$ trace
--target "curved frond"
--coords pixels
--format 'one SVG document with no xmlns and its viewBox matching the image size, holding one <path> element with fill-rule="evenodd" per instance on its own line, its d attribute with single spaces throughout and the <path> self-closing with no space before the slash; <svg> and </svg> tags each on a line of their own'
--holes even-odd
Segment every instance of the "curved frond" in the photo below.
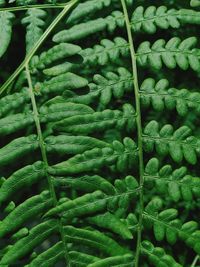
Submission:
<svg viewBox="0 0 200 267">
<path fill-rule="evenodd" d="M 22 24 L 27 25 L 26 28 L 26 52 L 28 53 L 33 46 L 34 46 L 37 41 L 41 36 L 43 33 L 43 29 L 45 25 L 45 21 L 44 20 L 47 14 L 48 13 L 44 10 L 40 9 L 33 9 L 35 8 L 27 10 L 26 17 L 25 16 L 22 20 Z"/>
<path fill-rule="evenodd" d="M 172 37 L 167 43 L 164 39 L 160 39 L 156 41 L 151 45 L 151 43 L 147 41 L 140 44 L 137 50 L 137 58 L 139 65 L 144 66 L 150 64 L 153 68 L 157 69 L 161 69 L 163 65 L 171 69 L 173 69 L 178 66 L 180 69 L 186 70 L 190 67 L 195 71 L 199 71 L 200 67 L 200 50 L 193 48 L 197 41 L 196 37 L 190 37 L 182 41 L 177 37 Z"/>
<path fill-rule="evenodd" d="M 186 9 L 178 9 L 180 10 L 172 9 L 168 9 L 167 6 L 160 6 L 158 7 L 154 6 L 150 6 L 145 9 L 143 6 L 138 6 L 132 14 L 131 23 L 132 30 L 137 32 L 142 30 L 150 34 L 154 34 L 156 32 L 157 28 L 160 28 L 165 30 L 169 28 L 169 27 L 176 28 L 174 29 L 179 28 L 182 24 L 187 23 L 196 24 L 200 24 L 200 13 L 197 11 Z"/>
<path fill-rule="evenodd" d="M 141 104 L 146 108 L 150 106 L 150 104 L 155 111 L 162 111 L 166 109 L 170 111 L 176 109 L 177 113 L 181 116 L 186 116 L 189 110 L 192 109 L 195 113 L 199 114 L 200 110 L 199 106 L 200 100 L 200 93 L 196 91 L 196 92 L 184 88 L 182 89 L 178 89 L 169 87 L 169 83 L 167 79 L 162 79 L 157 82 L 153 78 L 149 78 L 144 80 L 140 87 L 141 99 Z"/>
<path fill-rule="evenodd" d="M 183 126 L 178 129 L 174 131 L 172 125 L 168 124 L 159 129 L 159 125 L 156 121 L 152 121 L 144 128 L 144 149 L 148 152 L 152 152 L 155 147 L 157 154 L 165 157 L 168 153 L 175 162 L 180 163 L 184 158 L 189 164 L 195 165 L 197 161 L 197 157 L 199 154 L 199 144 L 200 140 L 197 138 L 191 135 L 191 130 L 188 126 Z"/>
<path fill-rule="evenodd" d="M 1 38 L 0 43 L 0 57 L 2 57 L 6 51 L 8 47 L 11 40 L 12 34 L 12 20 L 15 18 L 14 14 L 8 11 L 0 11 L 0 34 Z"/>
</svg>

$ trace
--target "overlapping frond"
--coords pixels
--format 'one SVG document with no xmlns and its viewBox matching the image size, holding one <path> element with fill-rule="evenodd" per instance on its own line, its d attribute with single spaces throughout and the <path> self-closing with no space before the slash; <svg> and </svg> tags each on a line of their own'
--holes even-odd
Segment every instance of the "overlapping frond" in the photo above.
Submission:
<svg viewBox="0 0 200 267">
<path fill-rule="evenodd" d="M 198 162 L 200 153 L 199 122 L 198 118 L 200 111 L 200 95 L 195 77 L 199 76 L 200 64 L 200 52 L 196 26 L 200 24 L 200 16 L 198 0 L 191 1 L 191 7 L 197 7 L 189 10 L 189 3 L 174 1 L 158 3 L 154 6 L 143 0 L 95 0 L 62 2 L 58 1 L 17 0 L 7 3 L 0 1 L 0 5 L 6 7 L 6 11 L 0 10 L 0 56 L 3 63 L 13 55 L 5 54 L 13 34 L 14 43 L 17 38 L 16 32 L 12 32 L 12 24 L 18 28 L 23 27 L 26 51 L 17 56 L 17 61 L 26 54 L 25 60 L 3 86 L 0 102 L 0 243 L 0 266 L 48 267 L 61 266 L 84 267 L 109 267 L 114 266 L 141 267 L 186 267 L 193 266 L 191 256 L 200 255 L 200 239 L 198 211 L 200 196 L 200 183 Z M 6 79 L 13 66 L 8 64 L 2 72 L 2 80 Z M 11 42 L 11 52 L 17 50 Z M 13 12 L 20 10 L 15 19 Z"/>
</svg>

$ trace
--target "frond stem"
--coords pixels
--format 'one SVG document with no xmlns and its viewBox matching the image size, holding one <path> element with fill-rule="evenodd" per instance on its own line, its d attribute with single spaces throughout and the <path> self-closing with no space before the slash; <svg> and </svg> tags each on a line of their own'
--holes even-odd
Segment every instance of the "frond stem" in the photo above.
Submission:
<svg viewBox="0 0 200 267">
<path fill-rule="evenodd" d="M 135 267 L 139 267 L 139 261 L 141 246 L 142 225 L 143 221 L 143 213 L 144 207 L 143 194 L 143 188 L 144 180 L 143 175 L 144 171 L 143 154 L 142 133 L 141 109 L 140 102 L 140 98 L 138 80 L 138 76 L 136 60 L 136 55 L 133 42 L 133 38 L 131 30 L 131 26 L 125 1 L 126 0 L 121 0 L 124 15 L 127 32 L 130 49 L 133 77 L 134 77 L 133 81 L 135 97 L 136 107 L 136 115 L 137 113 L 136 122 L 137 126 L 138 146 L 139 168 L 139 181 L 141 189 L 139 194 L 140 212 L 139 217 L 139 221 L 137 235 L 137 243 L 136 248 L 135 263 Z"/>
<path fill-rule="evenodd" d="M 28 84 L 28 88 L 31 100 L 33 111 L 33 115 L 36 127 L 38 137 L 39 141 L 40 150 L 41 150 L 42 159 L 45 165 L 46 175 L 48 183 L 50 194 L 53 200 L 53 204 L 55 208 L 58 204 L 56 203 L 58 203 L 54 186 L 52 179 L 47 170 L 49 166 L 47 156 L 44 139 L 43 136 L 39 117 L 39 113 L 37 107 L 36 101 L 33 89 L 32 81 L 29 68 L 28 63 L 26 63 L 25 66 Z M 58 221 L 59 226 L 59 230 L 62 241 L 64 248 L 64 253 L 67 265 L 68 266 L 70 266 L 68 253 L 67 244 L 66 244 L 63 230 L 63 226 L 60 218 Z"/>
<path fill-rule="evenodd" d="M 192 263 L 191 267 L 195 267 L 200 257 L 199 256 L 198 254 L 194 259 Z"/>
<path fill-rule="evenodd" d="M 70 8 L 78 2 L 78 0 L 73 0 L 69 2 L 58 15 L 49 26 L 30 51 L 26 56 L 22 63 L 20 65 L 15 71 L 9 78 L 2 86 L 0 89 L 0 95 L 3 93 L 19 74 L 24 68 L 26 64 L 28 64 L 32 57 L 39 48 L 41 45 L 51 32 L 58 23 L 68 11 Z"/>
<path fill-rule="evenodd" d="M 49 9 L 53 8 L 57 9 L 60 8 L 64 8 L 69 2 L 65 3 L 55 4 L 48 4 L 32 5 L 20 6 L 14 7 L 10 7 L 0 8 L 0 12 L 6 11 L 13 12 L 26 10 L 34 8 L 41 9 Z"/>
</svg>

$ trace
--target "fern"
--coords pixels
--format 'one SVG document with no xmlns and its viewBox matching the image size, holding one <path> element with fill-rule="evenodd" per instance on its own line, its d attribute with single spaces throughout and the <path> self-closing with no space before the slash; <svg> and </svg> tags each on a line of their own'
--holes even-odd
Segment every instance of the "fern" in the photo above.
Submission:
<svg viewBox="0 0 200 267">
<path fill-rule="evenodd" d="M 0 32 L 1 38 L 0 55 L 1 58 L 4 53 L 5 53 L 9 45 L 11 39 L 12 33 L 12 24 L 11 20 L 15 17 L 13 13 L 9 12 L 0 12 Z"/>
<path fill-rule="evenodd" d="M 22 19 L 22 24 L 28 24 L 27 28 L 26 37 L 26 45 L 27 45 L 26 49 L 27 53 L 29 52 L 31 48 L 37 41 L 41 36 L 43 32 L 41 28 L 44 27 L 45 24 L 42 19 L 44 19 L 46 15 L 46 13 L 44 10 L 40 9 L 31 9 L 27 11 L 27 15 L 26 17 Z"/>
<path fill-rule="evenodd" d="M 51 267 L 55 266 L 88 267 L 109 267 L 113 266 L 142 267 L 154 266 L 159 267 L 197 267 L 200 254 L 200 238 L 198 213 L 200 196 L 200 181 L 198 163 L 200 154 L 199 121 L 200 107 L 200 95 L 198 91 L 198 82 L 200 67 L 200 56 L 198 28 L 200 23 L 199 1 L 162 1 L 153 5 L 150 1 L 116 0 L 57 1 L 17 0 L 7 2 L 3 0 L 0 4 L 0 50 L 1 64 L 0 79 L 2 83 L 0 103 L 0 134 L 1 138 L 0 157 L 0 266 Z"/>
</svg>

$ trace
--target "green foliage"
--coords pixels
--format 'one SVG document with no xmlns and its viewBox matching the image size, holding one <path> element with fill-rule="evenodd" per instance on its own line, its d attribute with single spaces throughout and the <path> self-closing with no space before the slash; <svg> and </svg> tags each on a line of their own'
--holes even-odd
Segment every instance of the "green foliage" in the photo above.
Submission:
<svg viewBox="0 0 200 267">
<path fill-rule="evenodd" d="M 149 78 L 144 80 L 140 88 L 141 94 L 141 104 L 147 108 L 151 105 L 154 110 L 160 112 L 165 109 L 172 110 L 176 109 L 177 113 L 181 116 L 186 116 L 191 108 L 195 113 L 199 114 L 199 106 L 200 96 L 199 92 L 192 92 L 187 89 L 183 89 L 169 88 L 169 83 L 167 79 L 162 79 L 157 82 L 151 78 Z"/>
<path fill-rule="evenodd" d="M 199 209 L 200 201 L 200 178 L 198 165 L 200 153 L 200 132 L 199 128 L 200 98 L 198 79 L 200 71 L 199 28 L 200 20 L 199 1 L 164 0 L 155 2 L 140 0 L 74 0 L 69 2 L 49 0 L 18 0 L 8 1 L 0 0 L 0 81 L 2 85 L 0 89 L 0 240 L 0 266 L 41 267 L 67 266 L 76 267 L 153 267 L 197 267 L 200 251 Z"/>
<path fill-rule="evenodd" d="M 14 18 L 15 17 L 13 13 L 9 12 L 5 11 L 7 12 L 0 12 L 0 34 L 1 38 L 0 45 L 0 58 L 5 53 L 8 47 L 11 40 L 12 32 L 12 21 Z"/>
<path fill-rule="evenodd" d="M 150 121 L 144 130 L 144 150 L 148 152 L 152 152 L 155 148 L 159 156 L 165 156 L 169 154 L 175 162 L 180 163 L 184 159 L 189 163 L 193 165 L 197 163 L 197 155 L 199 155 L 199 144 L 200 140 L 195 137 L 190 135 L 191 130 L 188 126 L 183 126 L 178 129 L 174 131 L 173 127 L 169 124 L 165 125 L 159 130 L 159 123 L 155 121 Z"/>
<path fill-rule="evenodd" d="M 138 63 L 142 66 L 147 66 L 145 65 L 150 64 L 153 68 L 157 69 L 161 69 L 163 65 L 166 65 L 168 68 L 173 69 L 177 66 L 186 71 L 190 67 L 195 71 L 199 71 L 200 67 L 200 62 L 199 58 L 200 53 L 199 49 L 191 48 L 196 44 L 197 40 L 196 37 L 190 37 L 182 41 L 177 37 L 173 37 L 167 42 L 163 39 L 158 40 L 152 45 L 148 41 L 141 43 L 137 50 Z"/>
<path fill-rule="evenodd" d="M 46 18 L 47 12 L 41 9 L 36 9 L 32 8 L 34 9 L 29 9 L 27 12 L 27 16 L 22 19 L 22 24 L 23 24 L 27 25 L 26 36 L 26 52 L 28 53 L 33 46 L 34 46 L 37 41 L 41 36 L 43 32 L 42 29 L 45 25 L 45 22 L 42 20 Z"/>
<path fill-rule="evenodd" d="M 169 9 L 168 10 L 166 6 L 159 6 L 158 8 L 155 6 L 150 6 L 146 9 L 145 10 L 143 6 L 138 6 L 135 10 L 132 16 L 131 21 L 131 25 L 133 30 L 136 31 L 140 31 L 142 30 L 150 34 L 154 34 L 156 32 L 157 28 L 165 29 L 165 30 L 169 28 L 170 27 L 175 28 L 175 29 L 180 27 L 182 23 L 185 24 L 183 23 L 199 24 L 200 22 L 200 16 L 199 18 L 200 13 L 192 10 L 182 9 L 177 10 L 175 9 Z"/>
</svg>

